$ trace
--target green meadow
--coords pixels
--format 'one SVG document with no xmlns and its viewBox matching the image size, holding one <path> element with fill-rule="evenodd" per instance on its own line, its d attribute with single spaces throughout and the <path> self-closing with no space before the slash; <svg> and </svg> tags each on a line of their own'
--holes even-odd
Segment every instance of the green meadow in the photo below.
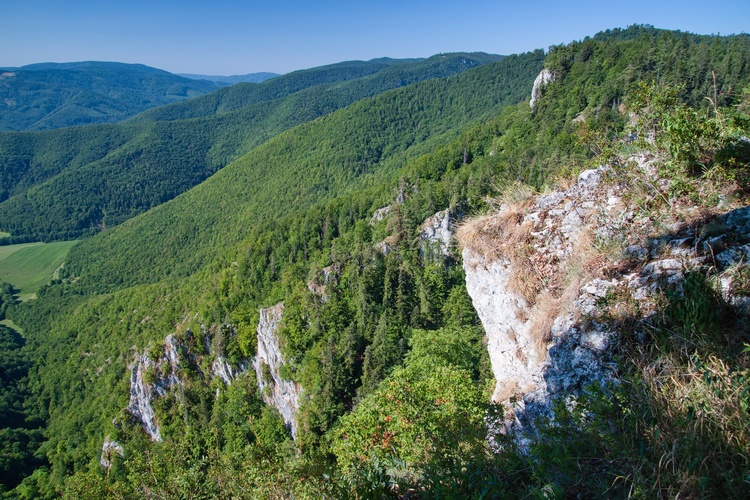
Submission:
<svg viewBox="0 0 750 500">
<path fill-rule="evenodd" d="M 19 299 L 24 301 L 35 297 L 35 293 L 40 287 L 49 282 L 55 272 L 63 263 L 69 251 L 78 241 L 63 241 L 65 242 L 42 243 L 32 243 L 4 246 L 0 246 L 0 280 L 10 283 L 19 291 Z"/>
</svg>

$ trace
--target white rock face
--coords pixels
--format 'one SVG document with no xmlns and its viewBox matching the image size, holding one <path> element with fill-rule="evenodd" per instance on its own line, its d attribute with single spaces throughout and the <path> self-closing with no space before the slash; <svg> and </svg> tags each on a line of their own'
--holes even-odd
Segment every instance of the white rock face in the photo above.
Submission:
<svg viewBox="0 0 750 500">
<path fill-rule="evenodd" d="M 156 423 L 153 409 L 151 405 L 152 395 L 154 389 L 146 380 L 146 372 L 155 370 L 155 364 L 144 352 L 130 368 L 131 372 L 130 402 L 127 410 L 137 419 L 141 422 L 144 430 L 151 438 L 154 441 L 162 441 L 159 428 Z"/>
<path fill-rule="evenodd" d="M 100 464 L 104 467 L 108 469 L 111 467 L 111 462 L 115 455 L 124 456 L 124 450 L 120 443 L 114 440 L 111 440 L 109 435 L 108 437 L 107 435 L 102 446 L 102 450 L 100 460 Z"/>
<path fill-rule="evenodd" d="M 493 396 L 495 402 L 502 403 L 517 393 L 528 393 L 540 386 L 543 382 L 542 365 L 547 359 L 540 359 L 533 347 L 533 340 L 530 336 L 530 321 L 527 313 L 528 305 L 524 299 L 511 291 L 507 285 L 510 276 L 509 263 L 506 259 L 500 259 L 493 262 L 486 262 L 467 247 L 463 252 L 463 258 L 467 290 L 487 334 L 488 349 L 496 381 L 496 386 Z"/>
<path fill-rule="evenodd" d="M 161 441 L 162 439 L 151 402 L 154 397 L 163 396 L 168 392 L 171 387 L 177 384 L 181 384 L 178 374 L 179 370 L 179 347 L 176 340 L 172 335 L 168 335 L 164 341 L 163 350 L 163 355 L 155 362 L 149 358 L 147 352 L 142 353 L 130 367 L 131 373 L 130 402 L 127 410 L 142 423 L 143 428 L 153 441 Z M 147 378 L 154 379 L 153 385 L 148 382 Z M 151 378 L 146 374 L 151 373 Z"/>
<path fill-rule="evenodd" d="M 488 349 L 496 382 L 493 399 L 506 407 L 505 432 L 511 432 L 522 447 L 535 437 L 534 423 L 539 416 L 553 417 L 552 406 L 555 401 L 571 405 L 592 384 L 604 387 L 617 381 L 613 350 L 619 335 L 598 318 L 611 293 L 629 294 L 643 318 L 658 307 L 660 295 L 666 286 L 680 292 L 687 272 L 719 272 L 722 292 L 726 301 L 740 311 L 749 310 L 750 298 L 739 295 L 747 288 L 733 286 L 733 278 L 750 258 L 750 245 L 742 244 L 750 238 L 750 207 L 733 210 L 704 223 L 727 227 L 726 234 L 709 236 L 699 227 L 691 227 L 679 221 L 661 220 L 657 224 L 625 206 L 623 202 L 627 187 L 613 182 L 607 186 L 603 181 L 609 169 L 602 167 L 581 173 L 575 185 L 570 188 L 535 197 L 519 216 L 505 217 L 499 213 L 496 227 L 481 218 L 464 242 L 463 259 L 467 289 L 487 335 Z M 540 292 L 532 305 L 517 290 L 519 276 L 538 279 Z M 622 254 L 607 256 L 591 247 L 597 240 L 619 243 Z M 491 235 L 518 234 L 507 227 L 528 230 L 522 242 L 510 244 Z M 651 176 L 651 162 L 644 158 L 634 158 L 642 173 Z M 521 258 L 512 251 L 520 245 L 526 250 Z M 532 274 L 517 274 L 520 265 L 532 270 Z M 663 236 L 653 238 L 658 229 Z M 608 263 L 607 272 L 601 267 Z"/>
<path fill-rule="evenodd" d="M 284 309 L 284 305 L 280 303 L 272 307 L 261 309 L 257 335 L 258 344 L 256 356 L 252 363 L 255 370 L 259 389 L 265 402 L 279 411 L 285 423 L 291 431 L 292 437 L 296 439 L 297 431 L 297 415 L 299 408 L 300 387 L 295 382 L 283 379 L 280 374 L 280 368 L 286 364 L 280 349 L 277 333 Z"/>
<path fill-rule="evenodd" d="M 372 216 L 369 223 L 374 226 L 374 225 L 388 217 L 391 209 L 391 204 L 381 208 L 375 211 Z"/>
<path fill-rule="evenodd" d="M 593 312 L 597 300 L 603 298 L 615 283 L 599 278 L 583 280 L 568 300 L 558 299 L 554 307 L 544 306 L 541 294 L 533 305 L 512 287 L 513 265 L 529 266 L 546 285 L 564 286 L 569 261 L 586 249 L 581 247 L 581 237 L 600 220 L 609 221 L 609 215 L 598 210 L 599 205 L 592 202 L 598 190 L 604 168 L 583 172 L 574 186 L 565 191 L 556 191 L 536 198 L 518 223 L 529 228 L 528 246 L 534 251 L 528 261 L 514 264 L 504 256 L 490 258 L 468 246 L 463 247 L 463 260 L 467 289 L 487 335 L 488 349 L 496 381 L 493 400 L 506 406 L 506 431 L 513 431 L 522 446 L 533 432 L 533 423 L 539 415 L 552 416 L 551 406 L 554 400 L 574 398 L 591 383 L 605 384 L 612 380 L 612 362 L 609 350 L 614 334 L 597 325 L 581 327 L 577 318 Z M 604 202 L 613 216 L 621 217 L 621 204 Z M 609 199 L 618 193 L 604 192 Z"/>
<path fill-rule="evenodd" d="M 535 80 L 533 85 L 531 97 L 530 102 L 530 106 L 532 110 L 533 110 L 541 95 L 542 90 L 550 81 L 554 81 L 554 76 L 548 69 L 544 68 L 538 75 Z"/>
<path fill-rule="evenodd" d="M 219 377 L 226 385 L 231 385 L 231 381 L 235 378 L 231 367 L 227 361 L 223 356 L 217 356 L 212 364 L 212 373 L 215 377 Z"/>
<path fill-rule="evenodd" d="M 450 210 L 446 209 L 431 216 L 424 221 L 420 228 L 420 237 L 422 241 L 422 253 L 426 253 L 429 247 L 433 251 L 435 255 L 441 255 L 447 257 L 451 256 L 450 249 L 451 242 L 453 235 L 453 231 L 451 227 L 451 217 Z"/>
<path fill-rule="evenodd" d="M 161 356 L 155 361 L 150 358 L 146 349 L 129 367 L 131 371 L 130 400 L 127 410 L 141 423 L 145 431 L 153 441 L 161 441 L 162 438 L 152 405 L 153 398 L 166 396 L 171 388 L 182 383 L 180 376 L 180 366 L 183 359 L 190 363 L 196 363 L 194 358 L 191 362 L 186 352 L 186 347 L 176 338 L 170 334 L 164 340 Z M 218 377 L 228 386 L 237 376 L 247 372 L 248 364 L 246 360 L 233 368 L 221 353 L 212 353 L 210 349 L 210 338 L 206 337 L 206 347 L 209 355 L 215 355 L 209 375 L 213 378 Z"/>
</svg>

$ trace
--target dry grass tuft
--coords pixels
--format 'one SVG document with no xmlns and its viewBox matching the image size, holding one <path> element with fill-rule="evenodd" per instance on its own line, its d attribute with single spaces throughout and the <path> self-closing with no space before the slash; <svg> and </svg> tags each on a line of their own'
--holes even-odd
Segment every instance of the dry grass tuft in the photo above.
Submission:
<svg viewBox="0 0 750 500">
<path fill-rule="evenodd" d="M 547 346 L 552 339 L 552 328 L 555 320 L 561 313 L 563 309 L 563 304 L 562 297 L 557 297 L 546 291 L 541 294 L 537 300 L 532 317 L 530 329 L 534 343 L 534 348 L 540 357 L 544 354 Z"/>
<path fill-rule="evenodd" d="M 513 248 L 528 242 L 532 223 L 523 221 L 524 211 L 524 205 L 506 205 L 504 210 L 499 213 L 481 216 L 464 222 L 457 228 L 456 237 L 462 248 L 467 248 L 480 255 L 486 260 L 494 260 L 500 257 L 512 258 Z"/>
<path fill-rule="evenodd" d="M 526 244 L 526 246 L 513 254 L 510 260 L 510 275 L 508 281 L 508 288 L 523 298 L 529 307 L 535 304 L 540 293 L 544 287 L 544 282 L 540 274 L 534 267 L 529 256 L 529 248 Z"/>
<path fill-rule="evenodd" d="M 546 351 L 547 346 L 552 339 L 552 329 L 555 319 L 573 309 L 574 301 L 578 296 L 583 283 L 600 272 L 603 267 L 604 257 L 594 244 L 594 237 L 588 230 L 580 233 L 575 243 L 570 258 L 558 268 L 565 271 L 564 275 L 560 274 L 557 279 L 560 283 L 556 283 L 541 291 L 540 295 L 536 298 L 530 328 L 538 355 L 542 356 Z"/>
</svg>

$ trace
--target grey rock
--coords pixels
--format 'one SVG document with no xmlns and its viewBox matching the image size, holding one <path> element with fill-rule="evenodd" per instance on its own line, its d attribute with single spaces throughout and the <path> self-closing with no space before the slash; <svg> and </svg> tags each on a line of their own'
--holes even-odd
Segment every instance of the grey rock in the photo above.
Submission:
<svg viewBox="0 0 750 500">
<path fill-rule="evenodd" d="M 598 186 L 601 180 L 601 174 L 603 169 L 599 168 L 595 169 L 591 169 L 580 173 L 578 177 L 577 184 L 581 187 L 589 190 L 594 188 Z"/>
<path fill-rule="evenodd" d="M 370 225 L 375 225 L 379 222 L 385 219 L 389 214 L 391 209 L 391 205 L 389 205 L 376 210 L 373 214 L 370 220 Z"/>
<path fill-rule="evenodd" d="M 533 85 L 530 102 L 530 106 L 532 110 L 534 109 L 536 104 L 541 97 L 542 90 L 549 82 L 554 81 L 554 76 L 548 69 L 544 68 L 538 75 L 535 80 Z"/>
<path fill-rule="evenodd" d="M 430 250 L 436 255 L 447 257 L 451 257 L 450 247 L 453 234 L 453 230 L 451 226 L 451 212 L 447 209 L 436 213 L 425 220 L 420 227 L 419 232 L 422 243 L 422 254 L 425 255 Z"/>
<path fill-rule="evenodd" d="M 388 255 L 389 253 L 393 251 L 392 247 L 385 242 L 386 241 L 382 241 L 377 243 L 374 245 L 375 250 L 382 254 L 384 256 Z"/>
<path fill-rule="evenodd" d="M 664 259 L 648 263 L 643 269 L 643 274 L 652 276 L 671 275 L 682 270 L 684 266 L 683 261 L 679 259 Z"/>
<path fill-rule="evenodd" d="M 296 382 L 282 379 L 280 369 L 287 364 L 279 346 L 278 331 L 284 309 L 284 305 L 280 303 L 274 306 L 260 310 L 260 317 L 257 332 L 258 347 L 256 356 L 252 364 L 256 374 L 259 391 L 264 402 L 278 410 L 295 440 L 297 435 L 297 418 L 301 389 Z M 264 366 L 267 366 L 270 373 L 270 380 L 266 380 Z"/>
<path fill-rule="evenodd" d="M 627 256 L 635 259 L 641 261 L 645 260 L 649 254 L 649 250 L 639 245 L 630 245 L 625 249 L 624 254 Z"/>
<path fill-rule="evenodd" d="M 100 464 L 104 467 L 108 469 L 111 467 L 113 459 L 115 455 L 124 456 L 124 449 L 120 443 L 114 440 L 110 440 L 110 436 L 107 436 L 104 441 L 102 448 L 100 459 Z"/>
<path fill-rule="evenodd" d="M 722 271 L 726 269 L 744 262 L 747 262 L 750 257 L 750 246 L 744 244 L 743 246 L 735 247 L 728 249 L 715 256 L 716 261 Z"/>
<path fill-rule="evenodd" d="M 745 207 L 731 211 L 726 215 L 726 224 L 736 231 L 742 234 L 748 234 L 750 231 L 750 207 Z"/>
</svg>

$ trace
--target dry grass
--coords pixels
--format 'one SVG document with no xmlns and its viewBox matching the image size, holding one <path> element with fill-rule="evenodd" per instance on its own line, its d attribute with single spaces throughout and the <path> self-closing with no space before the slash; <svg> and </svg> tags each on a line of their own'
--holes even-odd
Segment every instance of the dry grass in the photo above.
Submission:
<svg viewBox="0 0 750 500">
<path fill-rule="evenodd" d="M 594 244 L 594 238 L 588 230 L 580 233 L 575 242 L 569 259 L 565 262 L 560 264 L 557 270 L 564 271 L 557 274 L 556 281 L 541 292 L 536 299 L 532 315 L 530 328 L 535 344 L 535 349 L 539 355 L 543 355 L 546 351 L 547 346 L 552 339 L 552 329 L 555 319 L 572 310 L 581 287 L 587 280 L 599 274 L 604 267 L 605 258 Z"/>
<path fill-rule="evenodd" d="M 525 204 L 517 205 L 506 205 L 504 210 L 495 214 L 490 214 L 471 219 L 458 226 L 456 236 L 461 248 L 467 248 L 480 255 L 486 260 L 495 260 L 501 257 L 512 259 L 516 248 L 523 244 L 528 242 L 532 223 L 523 221 Z"/>
<path fill-rule="evenodd" d="M 582 231 L 577 237 L 569 257 L 563 262 L 557 262 L 557 256 L 547 255 L 531 245 L 533 222 L 523 220 L 533 200 L 533 191 L 521 185 L 514 184 L 504 189 L 503 194 L 494 204 L 499 211 L 466 221 L 457 228 L 456 237 L 461 247 L 469 249 L 488 263 L 502 258 L 507 260 L 509 272 L 508 288 L 525 300 L 530 310 L 531 329 L 537 354 L 542 358 L 552 337 L 551 332 L 555 319 L 565 312 L 571 310 L 583 282 L 603 270 L 605 258 L 594 243 L 594 239 L 590 231 Z"/>
<path fill-rule="evenodd" d="M 526 184 L 516 181 L 511 182 L 499 183 L 493 183 L 493 188 L 500 193 L 498 197 L 494 198 L 487 198 L 486 200 L 491 208 L 496 212 L 502 211 L 505 205 L 526 205 L 530 201 L 535 194 L 534 188 Z"/>
<path fill-rule="evenodd" d="M 715 355 L 700 356 L 696 353 L 686 362 L 678 355 L 666 352 L 653 353 L 642 349 L 630 358 L 643 382 L 640 391 L 640 404 L 647 408 L 651 419 L 639 423 L 644 435 L 654 448 L 654 452 L 661 457 L 652 470 L 655 489 L 661 497 L 689 497 L 693 494 L 700 497 L 700 489 L 696 487 L 704 477 L 716 482 L 723 475 L 733 483 L 737 483 L 750 459 L 750 426 L 748 422 L 748 392 L 750 388 L 750 371 L 747 367 L 747 360 L 738 362 L 740 369 Z"/>
</svg>

